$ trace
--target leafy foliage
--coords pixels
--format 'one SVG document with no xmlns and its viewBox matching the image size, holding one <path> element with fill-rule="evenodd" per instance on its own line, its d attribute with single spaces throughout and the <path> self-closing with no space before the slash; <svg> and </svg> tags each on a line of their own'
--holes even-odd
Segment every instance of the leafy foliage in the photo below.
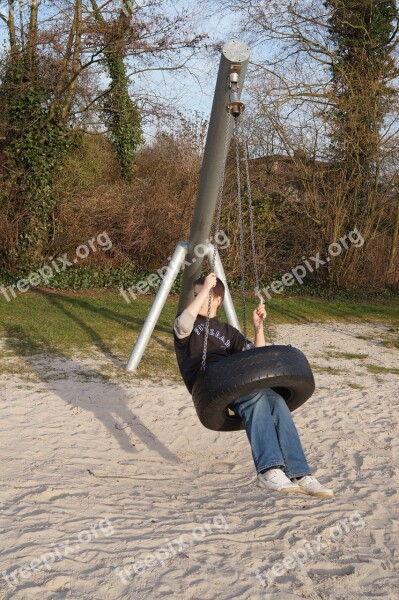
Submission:
<svg viewBox="0 0 399 600">
<path fill-rule="evenodd" d="M 139 112 L 135 103 L 129 95 L 128 86 L 128 80 L 125 67 L 122 56 L 115 53 L 106 52 L 106 61 L 111 79 L 111 83 L 108 92 L 104 100 L 103 105 L 105 121 L 109 128 L 112 142 L 114 146 L 118 159 L 123 179 L 127 181 L 131 181 L 133 176 L 133 167 L 136 161 L 137 148 L 143 141 Z"/>
<path fill-rule="evenodd" d="M 396 95 L 396 91 L 389 83 L 399 74 L 393 52 L 397 30 L 399 13 L 395 0 L 327 0 L 324 5 L 332 11 L 329 21 L 329 32 L 336 56 L 332 69 L 336 100 L 336 108 L 332 114 L 332 134 L 337 158 L 346 164 L 348 170 L 355 169 L 363 174 L 364 184 L 368 184 L 367 177 L 371 175 L 378 155 L 380 146 L 379 131 Z"/>
<path fill-rule="evenodd" d="M 5 69 L 5 73 L 0 90 L 2 104 L 6 112 L 7 134 L 4 152 L 5 164 L 10 184 L 4 191 L 11 190 L 11 197 L 9 219 L 18 221 L 18 234 L 15 247 L 8 257 L 11 264 L 27 265 L 40 261 L 53 227 L 56 200 L 52 192 L 54 175 L 62 159 L 77 140 L 62 123 L 58 112 L 53 117 L 49 117 L 49 108 L 50 92 L 41 84 L 37 73 L 21 54 L 10 58 Z"/>
</svg>

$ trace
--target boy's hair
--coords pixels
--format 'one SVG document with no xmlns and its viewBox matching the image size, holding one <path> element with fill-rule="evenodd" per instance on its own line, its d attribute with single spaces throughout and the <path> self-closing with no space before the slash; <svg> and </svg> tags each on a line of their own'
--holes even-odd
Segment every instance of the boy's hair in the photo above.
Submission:
<svg viewBox="0 0 399 600">
<path fill-rule="evenodd" d="M 212 288 L 212 293 L 214 298 L 218 297 L 219 295 L 224 301 L 225 291 L 225 287 L 223 282 L 218 278 L 216 278 L 216 284 L 214 288 Z M 204 285 L 205 280 L 205 276 L 202 276 L 195 281 L 194 280 L 193 286 L 198 285 Z"/>
</svg>

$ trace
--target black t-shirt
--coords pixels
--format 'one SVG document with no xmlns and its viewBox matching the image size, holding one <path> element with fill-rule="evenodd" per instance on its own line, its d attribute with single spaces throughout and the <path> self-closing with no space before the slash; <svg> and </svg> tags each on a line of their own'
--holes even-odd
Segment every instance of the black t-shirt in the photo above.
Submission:
<svg viewBox="0 0 399 600">
<path fill-rule="evenodd" d="M 188 390 L 191 394 L 193 385 L 196 378 L 200 373 L 202 359 L 207 318 L 203 316 L 198 315 L 195 321 L 191 334 L 179 340 L 173 328 L 174 344 L 177 360 L 181 374 Z M 234 327 L 227 323 L 223 323 L 219 321 L 218 317 L 212 317 L 209 322 L 209 332 L 207 348 L 206 363 L 215 362 L 236 352 L 242 351 L 246 345 L 244 336 Z M 247 339 L 247 343 L 254 347 L 253 343 Z M 176 318 L 181 314 L 179 313 Z"/>
</svg>

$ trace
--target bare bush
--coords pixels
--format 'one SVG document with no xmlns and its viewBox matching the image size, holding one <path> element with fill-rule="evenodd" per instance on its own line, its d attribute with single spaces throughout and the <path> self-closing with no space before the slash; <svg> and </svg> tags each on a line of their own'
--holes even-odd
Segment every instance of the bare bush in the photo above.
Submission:
<svg viewBox="0 0 399 600">
<path fill-rule="evenodd" d="M 107 258 L 109 265 L 115 267 L 131 262 L 138 269 L 153 269 L 162 267 L 177 243 L 188 238 L 192 212 L 196 193 L 201 158 L 198 149 L 198 141 L 185 130 L 176 134 L 158 133 L 153 144 L 143 149 L 138 156 L 134 183 L 122 183 L 119 177 L 118 167 L 109 142 L 97 137 L 86 138 L 79 155 L 75 154 L 68 159 L 56 185 L 60 210 L 61 235 L 54 241 L 52 252 L 70 249 L 106 229 L 113 243 L 112 251 Z M 92 257 L 93 261 L 105 260 L 104 255 L 97 254 Z"/>
</svg>

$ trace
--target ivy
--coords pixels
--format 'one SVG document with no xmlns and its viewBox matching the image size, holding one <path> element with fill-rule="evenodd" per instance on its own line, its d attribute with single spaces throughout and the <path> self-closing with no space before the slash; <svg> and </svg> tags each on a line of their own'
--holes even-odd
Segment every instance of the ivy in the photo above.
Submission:
<svg viewBox="0 0 399 600">
<path fill-rule="evenodd" d="M 111 83 L 103 102 L 104 120 L 109 129 L 111 140 L 116 152 L 122 176 L 125 181 L 131 181 L 133 176 L 133 168 L 136 162 L 137 148 L 144 141 L 141 127 L 139 111 L 135 103 L 130 97 L 128 89 L 128 80 L 122 54 L 116 50 L 108 50 L 105 55 Z"/>
<path fill-rule="evenodd" d="M 332 128 L 333 147 L 336 158 L 350 171 L 359 171 L 366 187 L 361 193 L 366 193 L 369 178 L 379 150 L 379 142 L 378 133 L 389 110 L 396 96 L 396 91 L 389 83 L 399 75 L 394 56 L 396 29 L 398 23 L 399 13 L 395 0 L 327 0 L 323 3 L 331 12 L 329 23 L 329 33 L 337 58 L 331 68 L 337 105 L 332 114 Z"/>
<path fill-rule="evenodd" d="M 1 102 L 5 109 L 7 132 L 4 153 L 4 157 L 8 179 L 12 181 L 8 188 L 11 192 L 11 218 L 18 223 L 17 244 L 8 257 L 10 264 L 26 265 L 39 262 L 43 256 L 53 225 L 56 202 L 52 190 L 54 175 L 64 156 L 75 143 L 74 139 L 61 119 L 60 110 L 56 109 L 54 115 L 50 117 L 51 90 L 46 89 L 41 83 L 37 67 L 26 61 L 22 53 L 8 59 L 4 71 L 4 76 L 0 90 Z"/>
</svg>

